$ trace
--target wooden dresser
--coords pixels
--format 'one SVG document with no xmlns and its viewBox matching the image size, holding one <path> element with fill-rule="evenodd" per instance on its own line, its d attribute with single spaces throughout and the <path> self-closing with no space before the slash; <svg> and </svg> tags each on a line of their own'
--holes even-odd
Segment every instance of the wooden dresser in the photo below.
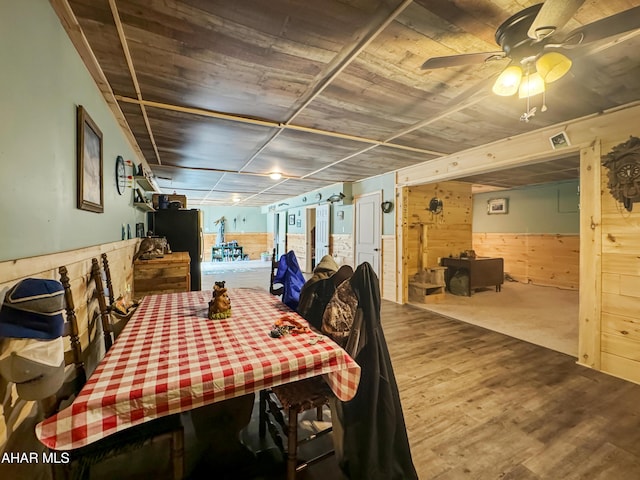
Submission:
<svg viewBox="0 0 640 480">
<path fill-rule="evenodd" d="M 146 295 L 153 294 L 183 292 L 190 291 L 191 286 L 190 277 L 190 257 L 188 252 L 175 252 L 170 254 L 166 254 L 161 258 L 146 260 L 139 259 L 135 261 L 133 270 L 134 278 L 133 286 L 135 299 Z"/>
</svg>

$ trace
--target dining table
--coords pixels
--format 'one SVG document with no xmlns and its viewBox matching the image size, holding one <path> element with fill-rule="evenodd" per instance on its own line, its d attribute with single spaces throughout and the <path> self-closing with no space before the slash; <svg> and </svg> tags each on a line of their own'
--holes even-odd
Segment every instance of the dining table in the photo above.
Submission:
<svg viewBox="0 0 640 480">
<path fill-rule="evenodd" d="M 275 323 L 291 320 L 308 325 L 302 317 L 264 290 L 239 288 L 228 291 L 231 302 L 231 316 L 223 319 L 208 319 L 208 309 L 212 291 L 195 291 L 146 296 L 118 338 L 91 375 L 71 405 L 36 425 L 36 436 L 46 447 L 56 450 L 73 450 L 90 444 L 122 430 L 163 416 L 190 411 L 204 406 L 254 393 L 267 388 L 316 376 L 322 375 L 339 400 L 348 401 L 355 396 L 360 378 L 360 366 L 333 340 L 314 331 L 271 337 Z"/>
</svg>

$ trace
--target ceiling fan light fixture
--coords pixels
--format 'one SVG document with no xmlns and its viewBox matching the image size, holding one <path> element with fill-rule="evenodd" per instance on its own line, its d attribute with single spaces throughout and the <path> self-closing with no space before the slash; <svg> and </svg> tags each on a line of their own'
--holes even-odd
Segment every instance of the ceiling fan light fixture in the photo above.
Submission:
<svg viewBox="0 0 640 480">
<path fill-rule="evenodd" d="M 570 59 L 564 55 L 558 52 L 548 52 L 540 56 L 536 61 L 536 71 L 546 83 L 551 83 L 559 79 L 563 76 L 570 70 L 572 63 Z"/>
<path fill-rule="evenodd" d="M 528 74 L 522 81 L 518 90 L 520 99 L 527 98 L 543 93 L 545 90 L 545 83 L 541 76 L 537 73 Z"/>
<path fill-rule="evenodd" d="M 522 78 L 523 72 L 521 67 L 517 65 L 512 65 L 503 70 L 494 83 L 492 90 L 494 94 L 501 96 L 511 96 L 517 92 Z"/>
<path fill-rule="evenodd" d="M 269 174 L 270 179 L 274 180 L 278 180 L 282 178 L 282 174 L 279 172 L 273 172 Z"/>
</svg>

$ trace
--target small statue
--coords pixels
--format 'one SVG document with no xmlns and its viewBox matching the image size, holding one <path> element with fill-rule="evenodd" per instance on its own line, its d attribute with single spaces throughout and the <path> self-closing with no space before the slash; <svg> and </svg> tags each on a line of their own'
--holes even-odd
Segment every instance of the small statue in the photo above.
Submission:
<svg viewBox="0 0 640 480">
<path fill-rule="evenodd" d="M 231 306 L 230 299 L 227 293 L 227 289 L 224 281 L 215 282 L 213 289 L 213 299 L 209 302 L 208 317 L 210 319 L 219 319 L 231 317 Z"/>
</svg>

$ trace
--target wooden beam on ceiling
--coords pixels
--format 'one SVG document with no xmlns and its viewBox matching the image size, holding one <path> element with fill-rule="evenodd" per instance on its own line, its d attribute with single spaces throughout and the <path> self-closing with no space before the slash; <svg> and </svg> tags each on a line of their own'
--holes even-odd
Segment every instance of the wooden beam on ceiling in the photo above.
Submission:
<svg viewBox="0 0 640 480">
<path fill-rule="evenodd" d="M 134 87 L 138 99 L 142 99 L 142 96 L 137 76 L 129 48 L 115 0 L 109 0 L 109 4 L 122 48 Z M 140 105 L 143 118 L 156 158 L 157 163 L 160 165 L 162 164 L 157 146 L 150 124 L 146 110 L 144 105 Z"/>
<path fill-rule="evenodd" d="M 338 138 L 378 146 L 386 146 L 395 149 L 436 156 L 443 156 L 447 153 L 424 149 L 363 137 L 296 125 L 280 123 L 274 121 L 259 119 L 238 115 L 199 108 L 191 107 L 186 107 L 141 99 L 137 99 L 116 95 L 115 97 L 118 101 L 184 113 L 248 124 L 257 125 L 276 129 L 297 131 L 335 138 Z"/>
</svg>

